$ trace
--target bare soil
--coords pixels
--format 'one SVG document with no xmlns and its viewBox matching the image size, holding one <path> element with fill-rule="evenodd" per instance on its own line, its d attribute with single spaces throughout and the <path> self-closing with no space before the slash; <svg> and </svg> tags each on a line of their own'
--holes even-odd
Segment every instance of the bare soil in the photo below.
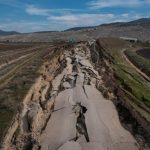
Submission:
<svg viewBox="0 0 150 150">
<path fill-rule="evenodd" d="M 126 42 L 116 38 L 102 38 L 95 42 L 81 42 L 72 44 L 64 43 L 54 44 L 50 46 L 40 46 L 39 50 L 36 51 L 29 61 L 18 68 L 16 70 L 11 78 L 7 78 L 2 82 L 6 83 L 1 86 L 2 98 L 1 96 L 0 110 L 4 116 L 11 116 L 6 119 L 0 115 L 2 122 L 4 132 L 1 147 L 5 149 L 14 149 L 23 150 L 30 149 L 37 150 L 41 149 L 46 150 L 50 149 L 53 150 L 57 149 L 62 150 L 78 149 L 89 150 L 93 149 L 132 150 L 148 148 L 149 138 L 149 134 L 148 130 L 149 124 L 148 120 L 149 114 L 145 101 L 143 102 L 138 99 L 138 103 L 132 100 L 133 89 L 128 85 L 128 78 L 121 76 L 120 78 L 116 75 L 120 69 L 120 63 L 126 70 L 126 64 L 129 68 L 131 67 L 123 58 L 121 54 L 122 50 L 127 48 L 131 48 L 131 43 Z M 143 88 L 143 94 L 147 92 L 144 91 L 147 84 L 147 81 L 135 72 L 133 70 L 133 77 L 127 72 L 124 73 L 131 77 L 129 79 L 137 76 L 136 82 L 140 84 Z M 13 63 L 8 63 L 3 69 L 12 68 L 8 66 L 13 64 Z M 15 61 L 14 66 L 19 64 L 22 59 L 18 61 Z M 114 69 L 118 66 L 117 71 Z M 146 86 L 143 86 L 144 82 Z"/>
</svg>

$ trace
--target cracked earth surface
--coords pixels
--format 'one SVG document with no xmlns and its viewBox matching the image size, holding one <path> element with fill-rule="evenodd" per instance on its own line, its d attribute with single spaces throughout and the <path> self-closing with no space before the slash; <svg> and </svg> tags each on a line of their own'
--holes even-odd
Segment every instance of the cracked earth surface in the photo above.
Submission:
<svg viewBox="0 0 150 150">
<path fill-rule="evenodd" d="M 101 78 L 90 62 L 90 51 L 87 47 L 86 49 L 82 44 L 78 44 L 72 51 L 65 51 L 64 56 L 67 65 L 64 69 L 52 82 L 51 99 L 55 100 L 54 101 L 54 108 L 52 114 L 39 138 L 39 146 L 41 150 L 137 150 L 138 146 L 135 140 L 132 135 L 121 126 L 117 112 L 115 107 L 113 103 L 109 100 L 105 99 L 102 95 L 96 88 L 96 83 L 101 80 Z"/>
</svg>

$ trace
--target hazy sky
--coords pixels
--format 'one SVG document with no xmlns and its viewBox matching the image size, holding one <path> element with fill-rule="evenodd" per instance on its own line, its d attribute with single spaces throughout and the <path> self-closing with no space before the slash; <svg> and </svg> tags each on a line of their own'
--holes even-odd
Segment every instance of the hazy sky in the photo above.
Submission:
<svg viewBox="0 0 150 150">
<path fill-rule="evenodd" d="M 105 23 L 123 21 L 128 21 L 137 19 L 143 17 L 150 17 L 150 0 L 0 0 L 0 30 L 13 30 L 21 32 L 43 31 L 52 30 L 63 30 L 71 27 L 82 26 L 86 26 L 97 25 Z"/>
</svg>

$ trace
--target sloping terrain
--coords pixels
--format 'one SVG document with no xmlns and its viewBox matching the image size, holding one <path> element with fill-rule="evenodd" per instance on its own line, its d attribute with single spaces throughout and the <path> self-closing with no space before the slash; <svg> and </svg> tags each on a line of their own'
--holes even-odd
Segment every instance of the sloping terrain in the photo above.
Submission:
<svg viewBox="0 0 150 150">
<path fill-rule="evenodd" d="M 138 52 L 136 53 L 143 57 L 149 59 L 150 59 L 150 45 L 149 47 L 139 50 L 135 51 Z"/>
<path fill-rule="evenodd" d="M 129 51 L 125 51 L 125 53 L 129 59 L 133 62 L 134 65 L 135 63 L 135 67 L 136 65 L 139 69 L 140 67 L 140 70 L 146 74 L 146 75 L 150 77 L 150 59 L 145 58 L 141 56 L 134 52 Z"/>
<path fill-rule="evenodd" d="M 20 44 L 15 43 L 13 44 L 1 44 L 0 47 L 0 100 L 0 140 L 3 138 L 8 129 L 10 125 L 14 120 L 16 115 L 22 107 L 22 101 L 25 96 L 37 77 L 39 76 L 40 72 L 38 72 L 38 71 L 41 65 L 42 67 L 43 62 L 45 62 L 46 58 L 51 57 L 55 50 L 55 46 L 52 47 L 52 45 L 46 44 L 42 45 L 36 44 L 29 43 L 31 44 Z"/>
<path fill-rule="evenodd" d="M 100 39 L 98 42 L 99 47 L 100 45 L 100 49 L 101 53 L 105 56 L 102 57 L 106 57 L 110 63 L 112 67 L 114 75 L 120 85 L 129 97 L 132 96 L 133 99 L 135 103 L 138 107 L 145 108 L 145 111 L 147 111 L 143 114 L 142 115 L 143 118 L 145 114 L 145 118 L 147 118 L 148 122 L 150 118 L 148 117 L 149 115 L 148 114 L 146 115 L 146 112 L 149 112 L 150 96 L 149 87 L 150 85 L 149 81 L 145 80 L 126 60 L 123 55 L 123 51 L 127 48 L 130 52 L 132 48 L 131 49 L 130 44 L 121 40 L 110 38 L 103 38 L 105 39 Z M 133 48 L 136 49 L 136 47 Z"/>
<path fill-rule="evenodd" d="M 46 150 L 50 149 L 67 150 L 73 149 L 76 150 L 88 150 L 95 149 L 93 150 L 101 149 L 105 150 L 106 149 L 118 150 L 122 149 L 130 149 L 134 150 L 138 149 L 136 142 L 130 134 L 121 127 L 115 108 L 112 102 L 104 98 L 100 92 L 96 88 L 96 82 L 101 82 L 101 76 L 99 76 L 97 71 L 94 69 L 89 60 L 90 58 L 90 50 L 86 46 L 81 44 L 76 46 L 71 52 L 66 52 L 65 57 L 67 64 L 66 69 L 58 76 L 57 76 L 53 82 L 53 90 L 58 92 L 55 97 L 54 109 L 52 115 L 50 119 L 47 123 L 47 125 L 41 136 L 40 141 L 41 149 Z M 60 134 L 56 134 L 57 131 Z"/>
<path fill-rule="evenodd" d="M 95 150 L 99 149 L 122 150 L 128 150 L 149 149 L 149 130 L 150 115 L 149 108 L 150 98 L 149 81 L 145 80 L 124 58 L 123 54 L 124 50 L 132 50 L 131 43 L 115 38 L 101 38 L 96 41 L 82 42 L 72 44 L 64 43 L 49 45 L 33 45 L 39 47 L 39 50 L 34 52 L 36 54 L 42 52 L 37 58 L 32 59 L 34 63 L 27 63 L 30 70 L 38 59 L 37 68 L 34 70 L 30 71 L 23 68 L 23 74 L 19 74 L 23 77 L 19 79 L 17 75 L 15 82 L 8 82 L 7 85 L 3 92 L 6 103 L 8 100 L 8 95 L 12 97 L 10 90 L 16 90 L 17 96 L 9 100 L 9 103 L 3 104 L 4 100 L 1 103 L 3 114 L 0 119 L 4 119 L 4 127 L 8 127 L 3 137 L 1 148 L 15 150 L 26 150 L 30 149 L 37 150 L 68 150 L 73 149 L 78 150 Z M 27 80 L 22 80 L 26 77 L 31 80 L 27 89 L 24 85 L 24 81 L 27 82 Z M 17 59 L 16 62 L 8 63 L 5 67 L 21 61 Z M 35 72 L 40 66 L 40 73 L 35 76 Z M 21 90 L 26 90 L 23 96 L 18 95 L 23 91 Z M 18 110 L 10 115 L 9 111 L 13 112 L 14 108 Z M 135 44 L 134 49 L 140 48 L 138 44 Z M 27 49 L 33 53 L 32 49 L 33 47 Z M 16 53 L 21 60 L 26 58 L 20 58 L 16 50 Z M 15 106 L 19 102 L 20 106 Z M 2 116 L 8 116 L 5 118 Z"/>
<path fill-rule="evenodd" d="M 6 31 L 0 30 L 0 36 L 12 35 L 19 34 L 18 32 L 14 31 Z"/>
<path fill-rule="evenodd" d="M 143 140 L 147 139 L 149 144 L 150 130 L 150 114 L 149 110 L 150 98 L 150 85 L 149 81 L 144 78 L 135 69 L 128 61 L 124 58 L 123 53 L 125 49 L 131 50 L 131 52 L 134 48 L 135 50 L 139 48 L 139 47 L 138 43 L 137 46 L 131 47 L 131 43 L 125 42 L 121 40 L 112 38 L 102 38 L 97 41 L 96 50 L 97 48 L 98 52 L 94 52 L 92 56 L 94 64 L 98 71 L 102 76 L 103 81 L 106 88 L 104 88 L 100 86 L 99 89 L 103 92 L 104 92 L 106 97 L 110 97 L 110 93 L 114 93 L 115 96 L 116 94 L 116 100 L 114 100 L 114 104 L 115 103 L 118 110 L 119 116 L 120 114 L 120 119 L 126 128 L 132 132 L 136 137 L 136 139 L 141 141 L 140 136 L 144 136 Z M 102 59 L 98 59 L 98 55 L 100 58 Z M 94 51 L 94 46 L 92 48 Z"/>
<path fill-rule="evenodd" d="M 150 22 L 149 18 L 145 19 L 142 19 L 126 23 L 115 23 L 102 25 L 92 28 L 75 28 L 68 31 L 56 32 L 46 32 L 34 33 L 30 33 L 15 35 L 10 36 L 0 37 L 0 41 L 12 41 L 31 42 L 41 42 L 41 41 L 45 42 L 64 41 L 69 41 L 70 39 L 74 39 L 74 41 L 83 41 L 87 40 L 96 39 L 100 37 L 128 37 L 137 38 L 138 40 L 145 41 L 150 41 Z M 77 29 L 81 29 L 82 30 L 77 30 Z"/>
</svg>

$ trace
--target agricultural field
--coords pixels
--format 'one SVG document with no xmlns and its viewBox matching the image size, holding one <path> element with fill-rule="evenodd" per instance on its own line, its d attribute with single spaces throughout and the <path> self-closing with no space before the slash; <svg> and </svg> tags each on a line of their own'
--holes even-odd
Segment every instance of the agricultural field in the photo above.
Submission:
<svg viewBox="0 0 150 150">
<path fill-rule="evenodd" d="M 127 53 L 129 54 L 138 61 L 140 61 L 144 64 L 143 66 L 148 68 L 149 64 L 149 60 L 146 61 L 143 57 L 139 56 L 136 57 L 134 56 L 138 54 L 134 53 L 135 49 L 139 48 L 139 45 L 134 44 L 134 48 L 130 46 L 132 44 L 127 42 L 126 42 L 116 39 L 108 38 L 104 38 L 106 39 L 100 39 L 98 42 L 99 47 L 101 50 L 104 56 L 102 57 L 106 57 L 110 64 L 113 70 L 113 75 L 115 78 L 115 80 L 110 79 L 110 81 L 106 81 L 109 80 L 110 76 L 108 72 L 105 75 L 106 80 L 105 82 L 112 88 L 110 88 L 111 90 L 114 85 L 115 87 L 114 93 L 115 93 L 120 97 L 118 103 L 121 99 L 122 104 L 132 112 L 131 114 L 138 120 L 143 127 L 149 131 L 149 127 L 148 126 L 150 119 L 149 112 L 150 114 L 150 86 L 149 81 L 148 81 L 135 70 L 131 64 L 127 61 L 126 60 L 124 56 L 124 50 L 128 50 Z M 119 90 L 118 92 L 118 88 L 119 86 Z"/>
<path fill-rule="evenodd" d="M 142 50 L 140 50 L 140 54 L 130 51 L 131 50 L 125 51 L 125 53 L 132 63 L 136 66 L 143 72 L 149 76 L 150 76 L 150 59 L 148 57 L 150 56 L 148 54 L 149 50 L 145 51 L 144 49 Z"/>
<path fill-rule="evenodd" d="M 7 129 L 7 128 L 11 123 L 12 120 L 16 113 L 17 112 L 21 109 L 21 103 L 25 95 L 32 85 L 37 77 L 38 77 L 40 73 L 39 70 L 43 63 L 45 58 L 50 56 L 53 52 L 52 47 L 52 45 L 48 44 L 31 44 L 33 43 L 23 44 L 19 43 L 19 44 L 15 43 L 17 44 L 10 43 L 12 44 L 2 43 L 4 44 L 0 44 L 0 140 Z"/>
</svg>

